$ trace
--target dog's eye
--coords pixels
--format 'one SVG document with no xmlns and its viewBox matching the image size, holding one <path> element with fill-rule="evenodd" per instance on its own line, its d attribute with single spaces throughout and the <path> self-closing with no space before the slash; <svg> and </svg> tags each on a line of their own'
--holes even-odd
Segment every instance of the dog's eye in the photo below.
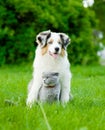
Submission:
<svg viewBox="0 0 105 130">
<path fill-rule="evenodd" d="M 52 44 L 52 41 L 49 41 L 48 44 Z"/>
<path fill-rule="evenodd" d="M 59 42 L 57 43 L 61 45 L 63 43 Z"/>
</svg>

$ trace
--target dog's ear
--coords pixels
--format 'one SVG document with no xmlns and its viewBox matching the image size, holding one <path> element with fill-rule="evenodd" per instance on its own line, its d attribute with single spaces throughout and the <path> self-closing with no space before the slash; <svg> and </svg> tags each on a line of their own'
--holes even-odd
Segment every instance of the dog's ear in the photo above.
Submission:
<svg viewBox="0 0 105 130">
<path fill-rule="evenodd" d="M 51 36 L 51 31 L 49 29 L 48 31 L 44 31 L 38 34 L 36 38 L 36 42 L 41 46 L 42 49 L 47 43 L 47 39 Z"/>
<path fill-rule="evenodd" d="M 62 45 L 63 48 L 66 49 L 68 45 L 69 45 L 71 40 L 68 35 L 67 35 L 64 33 L 59 33 L 61 40 L 63 44 Z"/>
</svg>

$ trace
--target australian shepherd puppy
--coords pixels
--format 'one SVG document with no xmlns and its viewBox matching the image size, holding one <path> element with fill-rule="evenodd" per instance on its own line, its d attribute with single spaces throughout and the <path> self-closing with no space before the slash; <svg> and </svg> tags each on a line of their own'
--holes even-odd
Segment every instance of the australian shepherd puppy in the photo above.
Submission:
<svg viewBox="0 0 105 130">
<path fill-rule="evenodd" d="M 60 77 L 61 92 L 60 93 L 60 101 L 63 103 L 67 103 L 71 98 L 70 85 L 71 87 L 71 79 L 70 64 L 68 60 L 67 53 L 66 49 L 69 43 L 70 43 L 70 39 L 66 34 L 62 33 L 51 32 L 50 30 L 46 31 L 45 31 L 38 34 L 36 38 L 36 41 L 38 44 L 36 51 L 35 57 L 33 65 L 34 70 L 33 73 L 33 78 L 29 85 L 29 88 L 27 101 L 27 105 L 31 106 L 33 103 L 38 101 L 38 93 L 42 83 L 42 73 L 45 72 L 58 72 Z"/>
</svg>

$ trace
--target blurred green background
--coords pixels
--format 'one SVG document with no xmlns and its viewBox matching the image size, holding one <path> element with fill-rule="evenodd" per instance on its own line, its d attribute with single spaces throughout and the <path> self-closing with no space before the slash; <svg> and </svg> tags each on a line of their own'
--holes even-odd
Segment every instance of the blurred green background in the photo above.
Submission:
<svg viewBox="0 0 105 130">
<path fill-rule="evenodd" d="M 63 32 L 69 35 L 71 39 L 71 44 L 68 48 L 68 55 L 71 62 L 71 64 L 81 64 L 85 65 L 94 63 L 98 63 L 97 50 L 99 50 L 100 49 L 99 44 L 101 41 L 104 45 L 105 43 L 105 39 L 104 35 L 105 31 L 105 0 L 95 0 L 93 6 L 84 7 L 83 5 L 83 0 L 51 0 L 53 1 L 47 0 L 42 0 L 44 1 L 38 0 L 0 0 L 0 65 L 9 64 L 15 64 L 25 62 L 29 62 L 33 61 L 35 48 L 37 45 L 34 46 L 35 37 L 39 32 L 50 29 L 50 30 L 58 32 Z M 103 35 L 103 38 L 98 36 L 100 31 Z M 85 3 L 87 1 L 85 0 L 84 0 Z"/>
</svg>

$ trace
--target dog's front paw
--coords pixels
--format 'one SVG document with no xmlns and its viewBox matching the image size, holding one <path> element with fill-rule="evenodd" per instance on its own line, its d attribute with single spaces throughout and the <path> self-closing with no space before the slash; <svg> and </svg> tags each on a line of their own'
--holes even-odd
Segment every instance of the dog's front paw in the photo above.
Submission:
<svg viewBox="0 0 105 130">
<path fill-rule="evenodd" d="M 35 101 L 34 98 L 27 98 L 26 105 L 31 108 Z"/>
<path fill-rule="evenodd" d="M 70 99 L 69 95 L 62 95 L 61 98 L 61 102 L 62 104 L 66 104 L 69 100 Z"/>
</svg>

